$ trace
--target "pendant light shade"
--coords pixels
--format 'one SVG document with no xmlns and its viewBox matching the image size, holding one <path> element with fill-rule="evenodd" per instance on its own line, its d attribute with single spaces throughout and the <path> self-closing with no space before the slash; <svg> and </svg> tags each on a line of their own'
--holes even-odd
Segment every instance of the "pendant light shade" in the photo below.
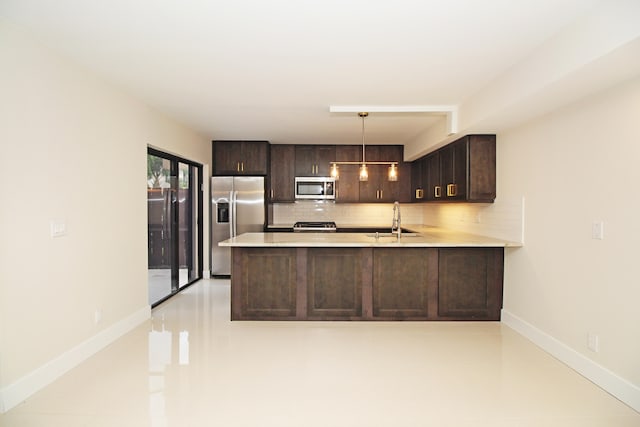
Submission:
<svg viewBox="0 0 640 427">
<path fill-rule="evenodd" d="M 331 166 L 330 172 L 330 176 L 336 180 L 339 180 L 339 174 L 338 165 L 335 163 L 334 162 Z"/>
<path fill-rule="evenodd" d="M 360 168 L 359 173 L 359 181 L 368 181 L 368 170 L 366 164 L 363 163 Z"/>
<path fill-rule="evenodd" d="M 388 180 L 391 181 L 397 181 L 398 179 L 398 171 L 396 166 L 394 162 L 388 169 Z"/>
</svg>

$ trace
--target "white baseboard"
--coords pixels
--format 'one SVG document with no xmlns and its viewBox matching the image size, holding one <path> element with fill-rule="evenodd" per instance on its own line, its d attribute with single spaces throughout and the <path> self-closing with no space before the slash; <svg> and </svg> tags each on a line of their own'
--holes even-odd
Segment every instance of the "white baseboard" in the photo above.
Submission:
<svg viewBox="0 0 640 427">
<path fill-rule="evenodd" d="M 12 384 L 0 390 L 0 413 L 6 412 L 22 402 L 33 394 L 51 383 L 61 376 L 125 334 L 149 319 L 151 315 L 150 306 L 146 306 L 134 313 L 95 335 L 73 348 L 24 376 Z"/>
<path fill-rule="evenodd" d="M 553 337 L 511 313 L 503 309 L 501 315 L 501 322 L 522 335 L 565 364 L 635 410 L 640 412 L 640 388 L 602 366 Z"/>
</svg>

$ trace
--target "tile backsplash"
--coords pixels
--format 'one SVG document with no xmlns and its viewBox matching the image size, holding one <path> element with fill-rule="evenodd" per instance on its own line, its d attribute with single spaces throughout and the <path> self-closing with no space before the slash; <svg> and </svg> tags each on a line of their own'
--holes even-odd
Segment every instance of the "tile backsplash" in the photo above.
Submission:
<svg viewBox="0 0 640 427">
<path fill-rule="evenodd" d="M 273 223 L 286 225 L 301 221 L 334 221 L 339 225 L 390 226 L 393 218 L 393 203 L 381 203 L 370 204 L 360 203 L 346 204 L 323 201 L 299 201 L 294 203 L 278 204 L 273 204 Z M 402 223 L 407 224 L 423 224 L 423 207 L 419 205 L 401 204 Z"/>
<path fill-rule="evenodd" d="M 401 204 L 402 224 L 429 225 L 516 242 L 524 243 L 524 198 L 498 199 L 493 204 L 456 203 Z M 292 225 L 298 221 L 334 221 L 339 225 L 390 226 L 393 218 L 393 204 L 368 204 L 362 203 L 345 204 L 323 201 L 301 201 L 293 203 L 273 204 L 273 224 Z"/>
<path fill-rule="evenodd" d="M 425 204 L 422 224 L 436 226 L 458 231 L 502 239 L 515 242 L 524 243 L 524 198 L 505 199 L 499 198 L 493 203 L 486 204 L 464 203 L 445 203 Z"/>
</svg>

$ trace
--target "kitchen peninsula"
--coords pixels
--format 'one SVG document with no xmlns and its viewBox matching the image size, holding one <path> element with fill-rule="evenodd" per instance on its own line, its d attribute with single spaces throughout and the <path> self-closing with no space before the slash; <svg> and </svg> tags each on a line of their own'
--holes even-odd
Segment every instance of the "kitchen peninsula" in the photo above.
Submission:
<svg viewBox="0 0 640 427">
<path fill-rule="evenodd" d="M 247 233 L 219 243 L 232 248 L 231 299 L 231 320 L 499 320 L 502 301 L 504 247 L 520 245 L 496 239 L 423 226 L 409 227 L 398 242 L 397 236 L 371 233 Z"/>
</svg>

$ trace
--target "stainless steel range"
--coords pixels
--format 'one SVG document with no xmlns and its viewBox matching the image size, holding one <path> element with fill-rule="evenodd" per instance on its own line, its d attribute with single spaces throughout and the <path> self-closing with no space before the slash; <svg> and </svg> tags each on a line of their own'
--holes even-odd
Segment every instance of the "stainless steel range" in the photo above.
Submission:
<svg viewBox="0 0 640 427">
<path fill-rule="evenodd" d="M 309 222 L 301 221 L 295 223 L 293 227 L 294 232 L 335 232 L 337 229 L 336 223 L 332 221 Z"/>
</svg>

